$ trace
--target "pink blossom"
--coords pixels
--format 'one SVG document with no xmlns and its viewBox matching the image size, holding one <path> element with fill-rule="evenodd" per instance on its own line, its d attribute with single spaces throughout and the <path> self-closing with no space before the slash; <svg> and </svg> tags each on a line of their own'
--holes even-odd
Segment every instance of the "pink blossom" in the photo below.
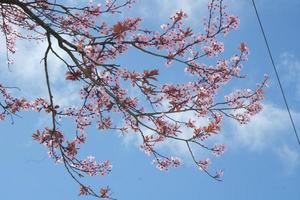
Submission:
<svg viewBox="0 0 300 200">
<path fill-rule="evenodd" d="M 226 146 L 223 144 L 218 144 L 214 146 L 212 150 L 214 155 L 219 156 L 223 154 L 226 149 Z"/>
<path fill-rule="evenodd" d="M 198 163 L 199 169 L 202 170 L 206 171 L 208 168 L 210 164 L 211 163 L 209 159 L 204 159 L 206 160 L 200 160 Z"/>
</svg>

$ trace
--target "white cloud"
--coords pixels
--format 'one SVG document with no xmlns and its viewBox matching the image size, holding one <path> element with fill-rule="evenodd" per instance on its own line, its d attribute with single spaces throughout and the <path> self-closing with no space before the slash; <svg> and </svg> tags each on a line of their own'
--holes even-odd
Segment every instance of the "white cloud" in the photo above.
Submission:
<svg viewBox="0 0 300 200">
<path fill-rule="evenodd" d="M 175 140 L 168 137 L 163 143 L 156 145 L 156 148 L 159 152 L 164 153 L 167 155 L 177 156 L 183 159 L 185 163 L 192 164 L 191 155 L 187 146 L 185 142 L 179 140 Z M 132 144 L 139 146 L 143 143 L 142 139 L 138 133 L 129 133 L 125 135 L 124 140 L 124 146 L 128 147 Z M 212 156 L 211 152 L 196 145 L 190 144 L 190 146 L 197 158 L 202 159 Z M 174 120 L 183 122 L 189 119 L 195 119 L 194 112 L 183 112 L 185 113 L 180 113 L 168 115 L 168 116 L 173 118 Z M 224 140 L 224 136 L 221 134 L 210 138 L 206 141 L 201 142 L 209 147 L 216 143 L 222 143 Z M 193 134 L 193 130 L 189 128 L 183 126 L 180 130 L 182 132 L 177 137 L 185 139 L 191 138 Z M 199 127 L 207 126 L 209 122 L 208 118 L 202 117 L 204 118 L 198 119 L 194 124 Z M 142 128 L 143 133 L 147 135 L 148 134 L 153 134 L 153 132 L 145 128 Z M 167 108 L 167 105 L 162 106 Z"/>
<path fill-rule="evenodd" d="M 141 0 L 137 1 L 136 5 L 133 9 L 133 10 L 138 15 L 143 18 L 154 20 L 159 23 L 163 23 L 167 22 L 168 19 L 177 12 L 177 11 L 182 10 L 188 14 L 188 20 L 191 22 L 199 24 L 201 22 L 202 18 L 206 13 L 207 9 L 205 9 L 208 2 L 208 0 L 197 0 L 199 1 L 191 0 L 154 0 L 150 1 L 146 0 Z"/>
<path fill-rule="evenodd" d="M 205 5 L 207 5 L 208 0 L 197 0 L 199 1 L 191 0 L 155 0 L 156 3 L 160 10 L 159 14 L 163 16 L 169 16 L 173 15 L 176 11 L 182 10 L 188 14 L 189 15 L 199 14 L 200 12 L 198 11 L 202 10 Z"/>
<path fill-rule="evenodd" d="M 208 146 L 217 143 L 224 143 L 228 145 L 229 149 L 236 150 L 246 149 L 250 150 L 254 153 L 258 151 L 269 150 L 271 149 L 277 151 L 278 149 L 278 144 L 282 144 L 287 145 L 287 140 L 294 137 L 293 132 L 287 111 L 283 108 L 281 108 L 269 103 L 265 103 L 263 106 L 264 108 L 262 112 L 254 116 L 248 124 L 242 125 L 231 119 L 227 119 L 225 117 L 219 134 L 207 141 Z M 179 141 L 170 141 L 161 146 L 167 149 L 171 152 L 175 152 L 182 156 L 189 153 L 185 144 Z M 182 121 L 194 117 L 189 113 L 183 113 L 174 117 L 177 120 Z M 192 134 L 188 128 L 182 130 L 182 137 L 187 137 Z M 291 112 L 295 122 L 296 121 L 300 121 L 300 113 L 296 112 Z M 200 156 L 204 156 L 208 153 L 199 148 L 196 153 Z M 204 120 L 196 122 L 199 127 L 207 124 L 207 119 L 202 119 Z"/>
<path fill-rule="evenodd" d="M 278 157 L 279 156 L 282 161 L 284 167 L 286 171 L 286 173 L 290 174 L 294 172 L 296 168 L 300 165 L 300 154 L 298 150 L 291 149 L 289 146 L 285 145 L 281 147 L 277 150 Z"/>
<path fill-rule="evenodd" d="M 264 108 L 262 112 L 252 118 L 250 122 L 246 125 L 241 126 L 241 125 L 233 121 L 228 124 L 228 127 L 225 127 L 225 131 L 232 132 L 227 139 L 231 146 L 245 146 L 253 150 L 261 150 L 267 147 L 280 139 L 280 138 L 287 137 L 286 133 L 287 134 L 291 133 L 292 131 L 289 119 L 286 110 L 277 107 L 271 104 L 264 104 Z M 296 122 L 300 117 L 300 113 L 292 113 Z M 229 137 L 233 137 L 233 140 Z"/>
<path fill-rule="evenodd" d="M 241 125 L 230 119 L 223 119 L 226 121 L 223 125 L 220 134 L 208 141 L 208 144 L 221 143 L 225 143 L 231 151 L 251 150 L 254 155 L 258 152 L 269 152 L 279 158 L 282 162 L 284 167 L 287 171 L 291 171 L 297 168 L 300 164 L 300 155 L 289 147 L 290 141 L 294 141 L 294 137 L 288 115 L 285 109 L 276 106 L 272 104 L 264 104 L 264 110 L 260 113 L 252 118 L 252 120 L 246 125 Z M 183 158 L 186 163 L 191 163 L 190 154 L 184 142 L 168 140 L 163 144 L 159 146 L 159 151 L 168 152 L 179 157 Z M 138 137 L 138 135 L 129 134 L 129 136 L 125 137 L 126 145 L 131 144 L 140 145 L 142 141 Z M 203 149 L 199 148 L 194 148 L 197 158 L 211 157 L 211 154 Z M 182 113 L 173 117 L 177 120 L 185 120 L 192 117 L 191 113 Z M 179 137 L 187 137 L 192 134 L 190 129 L 182 129 L 182 135 Z M 295 121 L 300 121 L 300 113 L 292 112 Z M 203 119 L 202 121 L 197 121 L 198 125 L 203 125 L 207 124 L 207 119 Z"/>
<path fill-rule="evenodd" d="M 160 148 L 158 149 L 165 149 L 170 152 L 174 155 L 186 158 L 190 156 L 190 155 L 189 151 L 185 142 L 171 139 L 169 139 L 158 147 Z M 175 120 L 178 121 L 186 121 L 186 120 L 195 118 L 194 113 L 192 112 L 184 112 L 184 113 L 168 115 L 171 117 Z M 193 130 L 185 127 L 181 127 L 181 132 L 178 136 L 181 138 L 183 138 L 187 139 L 193 137 Z M 199 127 L 207 125 L 208 123 L 209 122 L 207 118 L 202 118 L 201 120 L 197 120 L 195 124 L 195 125 Z M 208 152 L 201 151 L 203 150 L 202 148 L 200 152 L 198 146 L 197 148 L 193 148 L 193 151 L 199 156 L 203 156 Z"/>
<path fill-rule="evenodd" d="M 300 74 L 300 59 L 298 59 L 293 53 L 287 52 L 285 52 L 280 55 L 280 61 L 279 68 L 282 73 L 284 85 L 287 85 L 293 87 L 295 90 L 296 88 L 296 94 L 299 98 L 300 96 L 300 78 L 299 80 Z"/>
<path fill-rule="evenodd" d="M 14 61 L 14 65 L 11 66 L 11 71 L 8 70 L 5 65 L 2 65 L 3 68 L 2 71 L 4 73 L 5 77 L 9 77 L 9 79 L 15 81 L 21 85 L 30 87 L 34 89 L 40 88 L 43 84 L 45 79 L 44 76 L 44 72 L 43 65 L 41 61 L 44 56 L 44 53 L 46 48 L 46 44 L 39 42 L 39 43 L 32 41 L 32 42 L 21 40 L 17 44 L 18 51 L 12 57 Z M 57 69 L 59 66 L 61 64 L 53 61 L 55 60 L 50 58 L 50 63 L 51 73 L 54 75 L 51 77 L 55 78 L 58 70 Z M 7 59 L 3 56 L 0 61 L 4 64 Z M 3 55 L 3 52 L 0 54 Z M 5 51 L 5 49 L 2 50 Z"/>
<path fill-rule="evenodd" d="M 42 59 L 44 58 L 45 51 L 47 47 L 47 43 L 32 41 L 20 40 L 17 44 L 18 51 L 12 56 L 14 63 L 9 69 L 6 64 L 6 53 L 5 48 L 1 48 L 0 52 L 1 72 L 0 76 L 1 78 L 1 83 L 5 82 L 5 85 L 19 87 L 22 92 L 16 91 L 15 92 L 29 99 L 37 97 L 44 97 L 48 100 L 48 94 L 46 86 L 45 73 Z M 74 82 L 65 82 L 65 65 L 57 58 L 53 54 L 49 54 L 48 61 L 48 66 L 52 88 L 56 102 L 64 105 L 68 105 L 73 103 L 79 99 L 79 86 Z M 58 48 L 57 44 L 53 42 L 53 48 L 64 58 L 66 58 L 66 54 Z M 4 42 L 2 37 L 0 43 Z"/>
<path fill-rule="evenodd" d="M 271 104 L 264 104 L 264 110 L 260 113 L 253 117 L 249 124 L 242 126 L 236 123 L 231 122 L 226 124 L 224 134 L 226 134 L 226 137 L 224 137 L 225 142 L 234 150 L 249 149 L 254 153 L 263 151 L 273 153 L 282 161 L 282 165 L 288 174 L 292 173 L 294 170 L 300 166 L 300 155 L 299 151 L 292 149 L 290 141 L 296 142 L 292 127 L 286 110 L 282 108 L 277 107 Z M 295 122 L 300 121 L 300 113 L 296 112 L 291 112 Z"/>
<path fill-rule="evenodd" d="M 192 25 L 202 25 L 202 21 L 203 17 L 207 17 L 208 13 L 208 9 L 207 7 L 211 1 L 209 0 L 154 0 L 150 1 L 146 0 L 140 0 L 136 2 L 136 7 L 132 9 L 134 12 L 137 11 L 137 14 L 144 18 L 149 18 L 155 20 L 162 20 L 164 23 L 167 20 L 178 11 L 181 10 L 188 14 L 188 22 Z M 245 1 L 227 0 L 225 3 L 229 9 L 235 13 L 238 12 L 242 14 L 241 10 L 245 9 Z"/>
</svg>

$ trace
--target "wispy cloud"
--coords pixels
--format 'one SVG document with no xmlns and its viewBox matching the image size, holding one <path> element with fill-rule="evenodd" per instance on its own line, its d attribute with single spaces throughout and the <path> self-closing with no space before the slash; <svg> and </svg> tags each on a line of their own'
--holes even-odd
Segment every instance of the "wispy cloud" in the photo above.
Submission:
<svg viewBox="0 0 300 200">
<path fill-rule="evenodd" d="M 208 13 L 208 9 L 207 7 L 211 1 L 209 0 L 154 0 L 150 1 L 146 0 L 138 0 L 136 6 L 133 10 L 135 12 L 140 16 L 144 18 L 149 18 L 156 21 L 161 21 L 165 22 L 167 20 L 178 11 L 182 10 L 183 11 L 188 14 L 188 23 L 193 26 L 195 25 L 198 26 L 202 24 L 203 17 L 207 17 Z M 245 6 L 245 1 L 228 0 L 224 3 L 229 7 L 231 11 L 241 13 L 241 11 Z"/>
<path fill-rule="evenodd" d="M 293 53 L 289 52 L 285 52 L 280 55 L 280 62 L 279 66 L 281 71 L 285 73 L 282 73 L 285 85 L 286 85 L 293 87 L 294 90 L 295 88 L 296 94 L 299 98 L 300 96 L 300 78 L 299 80 L 300 74 L 300 59 L 296 57 Z"/>
<path fill-rule="evenodd" d="M 179 140 L 176 140 L 168 138 L 163 143 L 159 144 L 156 146 L 157 150 L 158 150 L 165 153 L 170 154 L 173 156 L 178 156 L 185 159 L 186 158 L 190 156 L 189 150 L 188 149 L 186 143 Z M 142 139 L 139 134 L 128 132 L 130 133 L 126 134 L 123 141 L 125 146 L 128 147 L 132 144 L 139 146 L 143 143 Z M 192 118 L 191 119 L 195 117 L 193 113 L 194 112 L 186 112 L 184 113 L 169 115 L 168 116 L 173 118 L 174 120 L 179 121 L 184 121 L 190 118 Z M 179 130 L 182 132 L 178 135 L 181 138 L 187 138 L 185 139 L 192 137 L 193 133 L 192 129 L 186 128 L 187 127 L 183 127 Z M 202 149 L 201 148 L 199 152 L 199 148 L 193 148 L 193 146 L 191 146 L 191 147 L 195 153 L 199 156 L 203 156 L 211 152 L 202 151 Z M 200 127 L 208 124 L 208 119 L 204 118 L 198 121 L 194 124 Z M 146 135 L 151 134 L 155 134 L 154 132 L 146 128 L 142 128 L 143 133 Z"/>
<path fill-rule="evenodd" d="M 230 149 L 234 150 L 238 149 L 239 150 L 243 149 L 252 151 L 253 153 L 266 150 L 278 150 L 278 146 L 283 145 L 287 145 L 287 138 L 294 137 L 293 132 L 289 118 L 288 114 L 284 108 L 281 108 L 270 103 L 265 103 L 263 106 L 264 108 L 262 112 L 254 116 L 249 123 L 245 125 L 241 125 L 235 121 L 230 119 L 224 119 L 224 121 L 220 134 L 210 139 L 207 143 L 211 145 L 215 143 L 224 143 L 228 145 Z M 177 152 L 182 155 L 188 153 L 186 146 L 180 142 L 176 141 L 168 142 L 161 147 L 166 148 L 172 152 Z M 189 118 L 193 118 L 190 112 L 175 116 L 175 120 L 185 120 Z M 188 136 L 192 134 L 190 129 L 182 129 L 182 137 Z M 300 113 L 291 111 L 295 121 L 300 121 Z M 199 126 L 207 125 L 207 118 L 197 122 Z M 197 152 L 200 155 L 207 155 L 206 153 L 201 151 Z"/>
<path fill-rule="evenodd" d="M 5 82 L 6 85 L 19 87 L 23 90 L 17 94 L 23 93 L 22 95 L 29 99 L 36 97 L 48 97 L 45 78 L 45 74 L 43 62 L 42 58 L 43 59 L 45 55 L 46 45 L 48 44 L 42 42 L 28 41 L 20 40 L 17 45 L 18 50 L 16 54 L 13 55 L 14 64 L 9 69 L 6 64 L 6 53 L 4 48 L 1 48 L 0 52 L 1 54 L 0 60 L 1 64 L 1 75 L 0 73 L 1 83 Z M 64 77 L 65 71 L 64 64 L 57 58 L 51 53 L 48 58 L 48 65 L 51 83 L 56 103 L 67 105 L 79 99 L 79 93 L 78 89 L 80 87 L 73 82 L 66 82 Z M 63 57 L 66 57 L 64 52 L 58 48 L 56 44 L 53 44 L 53 48 Z M 4 42 L 2 37 L 1 42 Z"/>
<path fill-rule="evenodd" d="M 169 16 L 173 15 L 176 11 L 182 10 L 191 16 L 197 13 L 198 15 L 200 10 L 201 10 L 207 5 L 208 1 L 206 0 L 201 0 L 197 1 L 193 0 L 154 0 L 160 10 L 159 14 L 162 16 Z"/>
<path fill-rule="evenodd" d="M 139 0 L 133 10 L 138 15 L 143 18 L 148 19 L 155 21 L 159 23 L 164 23 L 173 15 L 178 11 L 182 10 L 188 14 L 188 20 L 193 23 L 195 22 L 200 23 L 204 14 L 205 9 L 208 2 L 207 0 L 197 0 L 199 1 L 191 0 L 154 0 L 150 1 L 144 0 Z"/>
<path fill-rule="evenodd" d="M 280 158 L 281 159 L 286 172 L 286 173 L 291 174 L 295 171 L 296 168 L 300 166 L 300 154 L 298 150 L 295 150 L 286 145 L 285 145 L 281 147 L 277 150 L 277 153 Z"/>
<path fill-rule="evenodd" d="M 44 84 L 44 73 L 43 64 L 41 63 L 46 47 L 46 43 L 39 43 L 24 41 L 19 41 L 17 46 L 18 50 L 17 53 L 12 56 L 14 63 L 9 70 L 4 63 L 6 60 L 5 56 L 1 57 L 2 69 L 2 74 L 3 78 L 9 77 L 9 80 L 13 80 L 14 82 L 26 87 L 30 87 L 33 90 L 41 89 Z M 56 78 L 59 70 L 57 69 L 61 64 L 54 60 L 54 59 L 50 58 L 51 77 L 54 82 Z M 0 55 L 5 55 L 2 51 Z M 5 49 L 1 50 L 5 52 Z"/>
<path fill-rule="evenodd" d="M 294 136 L 290 121 L 287 112 L 284 108 L 280 108 L 272 104 L 264 104 L 264 110 L 260 113 L 252 118 L 249 124 L 242 126 L 236 123 L 231 122 L 225 125 L 224 130 L 224 135 L 226 135 L 223 139 L 229 146 L 233 150 L 249 150 L 253 153 L 260 152 L 268 152 L 278 157 L 278 159 L 282 161 L 282 165 L 288 174 L 292 173 L 294 170 L 300 166 L 300 155 L 299 151 L 295 151 L 292 146 L 290 141 L 294 141 Z M 300 121 L 300 112 L 292 112 L 295 121 Z"/>
<path fill-rule="evenodd" d="M 264 108 L 262 112 L 252 118 L 252 120 L 246 125 L 241 126 L 240 124 L 234 122 L 230 122 L 224 129 L 229 132 L 229 137 L 231 137 L 235 140 L 228 138 L 229 143 L 233 146 L 244 146 L 252 150 L 257 151 L 261 150 L 271 145 L 275 142 L 286 136 L 287 133 L 292 131 L 289 120 L 287 112 L 283 109 L 276 106 L 272 104 L 264 104 Z M 296 121 L 300 119 L 300 113 L 292 113 Z"/>
<path fill-rule="evenodd" d="M 287 171 L 291 171 L 297 168 L 300 164 L 299 154 L 290 147 L 290 143 L 291 137 L 294 137 L 288 116 L 286 110 L 269 103 L 264 103 L 264 111 L 253 117 L 251 121 L 246 125 L 241 125 L 230 119 L 225 119 L 220 134 L 212 138 L 208 142 L 209 144 L 220 143 L 224 143 L 229 147 L 230 151 L 250 151 L 254 154 L 261 152 L 268 152 L 278 157 L 278 159 L 282 161 L 284 167 Z M 168 152 L 180 157 L 187 161 L 190 155 L 185 143 L 178 141 L 169 140 L 159 146 L 159 150 Z M 131 144 L 140 145 L 142 141 L 138 137 L 138 135 L 129 134 L 125 139 L 125 145 Z M 211 157 L 211 154 L 203 149 L 195 148 L 195 152 L 199 158 L 206 157 Z M 174 118 L 179 121 L 193 117 L 192 113 L 184 113 L 175 116 Z M 182 129 L 182 133 L 179 137 L 188 137 L 193 133 L 188 129 Z M 292 112 L 295 121 L 300 121 L 300 113 Z M 207 119 L 203 119 L 202 121 L 197 121 L 198 125 L 203 125 L 207 124 Z"/>
</svg>

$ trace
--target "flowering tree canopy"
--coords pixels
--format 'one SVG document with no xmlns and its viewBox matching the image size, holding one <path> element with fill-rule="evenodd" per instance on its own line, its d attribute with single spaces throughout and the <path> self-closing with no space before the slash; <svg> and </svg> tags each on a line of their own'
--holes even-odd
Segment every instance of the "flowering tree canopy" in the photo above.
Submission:
<svg viewBox="0 0 300 200">
<path fill-rule="evenodd" d="M 97 162 L 94 157 L 81 158 L 77 155 L 81 145 L 85 144 L 88 135 L 85 129 L 94 124 L 100 130 L 118 131 L 125 135 L 132 131 L 141 138 L 140 148 L 147 154 L 153 157 L 155 165 L 161 170 L 181 166 L 181 158 L 163 153 L 156 147 L 168 141 L 178 141 L 185 145 L 192 160 L 199 169 L 214 179 L 219 180 L 223 173 L 222 169 L 212 173 L 209 168 L 210 160 L 196 157 L 195 148 L 221 155 L 225 149 L 225 144 L 208 144 L 207 139 L 220 133 L 221 123 L 224 118 L 229 118 L 243 124 L 247 123 L 253 115 L 257 114 L 262 108 L 263 90 L 266 85 L 266 77 L 255 89 L 236 90 L 220 98 L 219 91 L 233 78 L 246 78 L 240 74 L 242 63 L 247 60 L 248 48 L 245 43 L 237 44 L 238 52 L 229 58 L 219 58 L 225 47 L 219 39 L 238 27 L 239 21 L 237 17 L 227 13 L 223 0 L 210 0 L 208 7 L 208 16 L 203 21 L 204 30 L 196 32 L 184 22 L 188 15 L 182 11 L 177 12 L 158 30 L 150 30 L 142 26 L 142 18 L 124 17 L 120 20 L 107 20 L 132 7 L 135 0 L 107 0 L 99 4 L 91 2 L 86 5 L 68 5 L 65 1 L 45 0 L 0 0 L 0 29 L 6 41 L 8 66 L 13 64 L 12 54 L 16 53 L 16 40 L 38 40 L 47 44 L 44 54 L 43 63 L 48 96 L 34 99 L 27 99 L 11 95 L 12 88 L 0 84 L 0 120 L 4 120 L 22 110 L 32 109 L 38 112 L 45 112 L 51 116 L 51 126 L 36 131 L 32 138 L 46 147 L 49 155 L 55 162 L 62 163 L 73 179 L 79 184 L 80 190 L 79 194 L 111 199 L 109 187 L 102 187 L 99 192 L 80 179 L 85 175 L 92 176 L 109 174 L 112 168 L 109 161 Z M 145 55 L 160 58 L 163 64 L 170 66 L 167 70 L 172 70 L 172 65 L 178 65 L 184 73 L 189 74 L 190 80 L 184 83 L 164 83 L 159 68 L 130 70 L 117 60 L 121 55 L 128 54 L 129 49 Z M 77 106 L 67 107 L 57 104 L 54 100 L 48 62 L 50 53 L 64 63 L 65 80 L 81 86 L 80 93 L 81 98 Z M 65 119 L 73 120 L 76 125 L 76 131 L 66 133 L 61 126 Z M 189 113 L 189 118 L 180 121 L 175 117 L 183 113 Z M 196 122 L 207 118 L 207 125 L 200 125 Z M 135 89 L 135 95 L 129 95 L 129 87 Z M 211 60 L 216 64 L 208 65 L 201 62 Z M 53 44 L 58 45 L 60 52 L 54 48 Z M 187 137 L 184 131 L 192 133 Z M 68 137 L 73 134 L 73 139 Z"/>
</svg>

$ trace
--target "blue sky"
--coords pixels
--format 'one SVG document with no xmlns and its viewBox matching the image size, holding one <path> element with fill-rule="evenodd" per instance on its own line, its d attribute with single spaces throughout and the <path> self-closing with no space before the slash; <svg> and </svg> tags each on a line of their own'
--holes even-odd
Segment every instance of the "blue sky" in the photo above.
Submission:
<svg viewBox="0 0 300 200">
<path fill-rule="evenodd" d="M 89 129 L 88 144 L 82 148 L 83 154 L 96 156 L 98 160 L 110 159 L 113 165 L 113 171 L 109 176 L 87 178 L 86 181 L 100 186 L 108 185 L 112 188 L 113 196 L 121 200 L 154 200 L 161 200 L 170 199 L 174 200 L 223 199 L 227 200 L 236 199 L 250 200 L 281 199 L 300 200 L 300 149 L 297 145 L 267 53 L 250 0 L 243 0 L 237 1 L 229 0 L 229 8 L 240 17 L 241 24 L 238 30 L 228 35 L 225 39 L 225 55 L 230 55 L 235 52 L 240 42 L 246 42 L 250 49 L 249 61 L 245 65 L 243 73 L 248 75 L 247 81 L 233 82 L 228 89 L 246 86 L 250 87 L 261 81 L 265 73 L 270 75 L 269 87 L 266 92 L 265 109 L 247 125 L 242 127 L 229 121 L 224 123 L 223 129 L 219 139 L 228 144 L 228 149 L 222 157 L 213 160 L 213 166 L 225 169 L 225 175 L 222 182 L 216 182 L 197 169 L 187 159 L 184 166 L 164 172 L 159 171 L 151 163 L 152 159 L 138 149 L 137 140 L 133 137 L 124 138 L 115 133 L 102 133 L 93 128 Z M 55 165 L 47 156 L 45 149 L 30 138 L 35 130 L 48 124 L 48 119 L 30 111 L 29 113 L 22 113 L 22 118 L 15 118 L 15 124 L 11 125 L 9 121 L 0 123 L 0 154 L 1 158 L 0 171 L 0 185 L 1 199 L 51 200 L 90 199 L 77 196 L 78 187 L 68 175 L 62 165 Z M 300 30 L 298 25 L 300 2 L 296 0 L 285 1 L 257 0 L 257 4 L 283 84 L 298 130 L 300 118 L 300 58 L 299 40 Z M 0 50 L 1 73 L 0 78 L 1 82 L 22 87 L 27 96 L 43 95 L 44 81 L 41 77 L 42 69 L 39 62 L 42 57 L 41 48 L 22 41 L 19 47 L 19 52 L 15 57 L 15 64 L 10 73 L 5 64 L 4 48 Z M 176 10 L 181 8 L 187 11 L 189 15 L 189 22 L 194 28 L 199 23 L 204 13 L 207 1 L 177 0 L 140 0 L 132 11 L 131 15 L 141 15 L 145 17 L 144 26 L 158 27 Z M 57 101 L 65 105 L 76 101 L 77 96 L 75 87 L 69 84 L 64 87 L 56 87 Z M 51 64 L 55 85 L 59 86 L 61 76 L 59 63 L 53 60 Z M 133 67 L 139 67 L 145 65 L 144 59 L 135 58 L 133 53 L 132 57 L 120 59 Z M 176 150 L 184 159 L 186 151 L 177 144 L 169 144 L 163 147 L 170 151 Z M 177 68 L 168 69 L 170 81 L 175 80 L 181 74 Z M 148 63 L 156 64 L 156 61 L 147 60 Z"/>
</svg>

